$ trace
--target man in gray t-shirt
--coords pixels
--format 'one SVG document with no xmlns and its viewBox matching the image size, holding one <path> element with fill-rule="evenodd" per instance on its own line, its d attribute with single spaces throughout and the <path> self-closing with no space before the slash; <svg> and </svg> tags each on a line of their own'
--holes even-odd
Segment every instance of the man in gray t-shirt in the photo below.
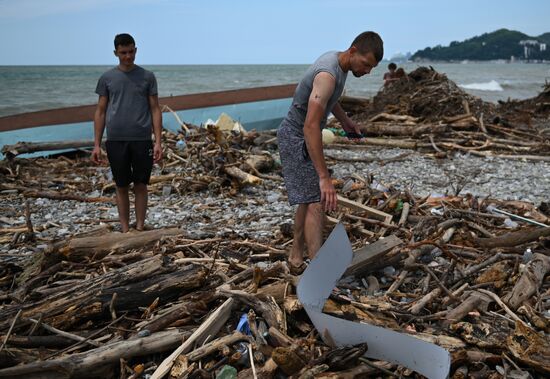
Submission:
<svg viewBox="0 0 550 379">
<path fill-rule="evenodd" d="M 348 72 L 352 72 L 354 76 L 359 77 L 369 73 L 383 57 L 383 43 L 379 35 L 373 32 L 364 32 L 355 38 L 350 47 L 342 52 L 333 51 L 322 55 L 306 72 L 296 89 L 290 110 L 278 129 L 278 143 L 284 178 L 290 204 L 298 206 L 295 216 L 294 239 L 289 258 L 290 268 L 302 266 L 303 260 L 303 252 L 306 244 L 309 257 L 313 258 L 322 244 L 322 234 L 324 219 L 324 211 L 335 210 L 337 203 L 336 193 L 324 159 L 321 132 L 325 125 L 328 115 L 332 112 L 339 121 L 346 132 L 360 135 L 359 127 L 348 117 L 338 102 L 344 88 Z"/>
<path fill-rule="evenodd" d="M 162 128 L 162 115 L 159 105 L 156 79 L 153 73 L 134 64 L 136 50 L 134 38 L 128 34 L 119 34 L 114 38 L 115 54 L 119 60 L 119 65 L 106 72 L 100 77 L 96 89 L 99 99 L 94 118 L 95 143 L 91 158 L 96 163 L 101 163 L 101 143 L 104 130 L 107 129 L 106 151 L 116 186 L 117 205 L 122 232 L 129 231 L 129 186 L 133 181 L 135 198 L 136 230 L 143 230 L 147 206 L 147 190 L 153 163 L 162 160 L 161 134 Z M 152 131 L 155 137 L 154 146 L 151 140 Z"/>
</svg>

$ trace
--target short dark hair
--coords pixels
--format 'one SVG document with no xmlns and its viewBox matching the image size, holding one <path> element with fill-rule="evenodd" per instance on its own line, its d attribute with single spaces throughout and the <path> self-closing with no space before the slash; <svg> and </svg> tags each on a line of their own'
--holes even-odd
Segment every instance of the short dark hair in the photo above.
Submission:
<svg viewBox="0 0 550 379">
<path fill-rule="evenodd" d="M 133 37 L 129 34 L 125 33 L 123 33 L 115 36 L 114 43 L 115 50 L 116 50 L 118 46 L 122 46 L 135 45 L 135 41 Z"/>
<path fill-rule="evenodd" d="M 388 65 L 388 69 L 391 69 L 389 70 L 394 69 L 394 71 L 397 67 L 398 66 L 394 63 L 392 62 Z"/>
<path fill-rule="evenodd" d="M 367 31 L 360 34 L 354 39 L 351 45 L 356 47 L 361 54 L 372 53 L 377 61 L 378 62 L 382 60 L 384 51 L 383 50 L 383 42 L 380 36 L 376 33 L 371 31 Z"/>
</svg>

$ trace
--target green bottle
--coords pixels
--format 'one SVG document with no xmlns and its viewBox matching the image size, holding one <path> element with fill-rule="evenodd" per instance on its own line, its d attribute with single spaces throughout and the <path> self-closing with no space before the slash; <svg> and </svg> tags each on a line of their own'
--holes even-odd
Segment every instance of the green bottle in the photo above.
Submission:
<svg viewBox="0 0 550 379">
<path fill-rule="evenodd" d="M 229 365 L 224 365 L 221 370 L 220 370 L 216 376 L 216 379 L 236 379 L 237 377 L 237 370 L 233 367 Z"/>
</svg>

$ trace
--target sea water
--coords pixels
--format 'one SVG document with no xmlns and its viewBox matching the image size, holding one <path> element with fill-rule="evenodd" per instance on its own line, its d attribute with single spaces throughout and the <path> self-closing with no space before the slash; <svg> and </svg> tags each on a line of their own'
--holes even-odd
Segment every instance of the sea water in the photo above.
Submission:
<svg viewBox="0 0 550 379">
<path fill-rule="evenodd" d="M 62 107 L 93 104 L 97 102 L 95 91 L 98 77 L 112 66 L 0 66 L 0 116 Z M 160 97 L 167 96 L 294 83 L 300 80 L 309 65 L 142 65 L 146 68 L 154 72 L 157 78 Z M 523 99 L 536 96 L 541 90 L 546 81 L 550 81 L 550 64 L 492 63 L 432 63 L 431 66 L 439 72 L 445 74 L 467 92 L 480 97 L 486 101 L 494 102 L 510 99 Z M 349 74 L 345 92 L 349 96 L 373 97 L 383 85 L 383 75 L 387 68 L 387 63 L 383 62 L 368 75 L 358 79 Z M 409 72 L 420 66 L 420 64 L 410 62 L 399 65 Z"/>
</svg>

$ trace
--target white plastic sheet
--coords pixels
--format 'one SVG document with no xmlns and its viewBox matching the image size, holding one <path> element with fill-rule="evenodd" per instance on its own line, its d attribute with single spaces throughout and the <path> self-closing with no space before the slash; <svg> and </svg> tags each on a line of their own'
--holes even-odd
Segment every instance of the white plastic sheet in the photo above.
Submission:
<svg viewBox="0 0 550 379">
<path fill-rule="evenodd" d="M 322 313 L 322 308 L 335 285 L 352 261 L 353 251 L 343 225 L 338 224 L 303 274 L 297 288 L 298 297 L 316 328 L 327 344 L 334 342 L 338 346 L 349 346 L 367 342 L 368 346 L 367 357 L 386 361 L 402 365 L 419 373 L 431 379 L 442 379 L 448 377 L 450 368 L 450 355 L 448 351 L 434 344 L 423 341 L 413 336 L 376 326 L 342 319 Z"/>
</svg>

